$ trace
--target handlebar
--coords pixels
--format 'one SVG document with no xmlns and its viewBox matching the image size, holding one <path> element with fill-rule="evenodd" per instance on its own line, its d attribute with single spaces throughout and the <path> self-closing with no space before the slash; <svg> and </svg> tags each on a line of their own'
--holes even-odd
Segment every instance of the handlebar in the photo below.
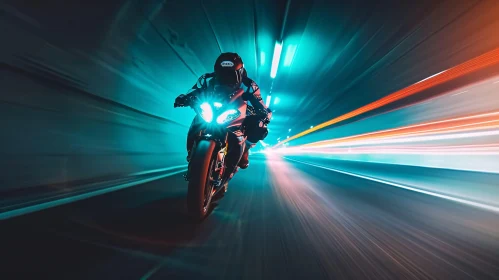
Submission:
<svg viewBox="0 0 499 280">
<path fill-rule="evenodd" d="M 183 104 L 179 103 L 177 103 L 177 99 L 174 103 L 174 108 L 181 107 L 187 107 L 192 105 L 193 101 L 197 99 L 197 98 L 198 97 L 194 96 L 185 95 L 184 100 L 183 98 L 184 103 Z"/>
</svg>

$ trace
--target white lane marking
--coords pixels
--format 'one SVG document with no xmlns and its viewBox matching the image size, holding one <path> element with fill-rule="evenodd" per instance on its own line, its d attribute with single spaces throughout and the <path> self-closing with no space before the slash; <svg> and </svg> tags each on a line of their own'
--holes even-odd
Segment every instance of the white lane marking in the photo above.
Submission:
<svg viewBox="0 0 499 280">
<path fill-rule="evenodd" d="M 0 213 L 0 220 L 4 220 L 18 216 L 28 214 L 34 212 L 39 211 L 58 206 L 75 202 L 111 192 L 123 189 L 137 185 L 142 184 L 174 175 L 187 171 L 185 169 L 161 175 L 156 176 L 149 178 L 135 181 L 118 185 L 111 187 L 93 191 L 86 193 L 56 200 L 29 206 Z"/>
<path fill-rule="evenodd" d="M 385 184 L 404 189 L 437 197 L 460 203 L 479 208 L 499 213 L 499 207 L 489 205 L 471 201 L 446 195 L 436 193 L 400 184 L 379 179 L 371 177 L 344 171 L 322 166 L 310 163 L 292 159 L 285 157 L 285 159 L 296 162 L 316 167 L 336 172 L 356 177 L 380 183 Z"/>
</svg>

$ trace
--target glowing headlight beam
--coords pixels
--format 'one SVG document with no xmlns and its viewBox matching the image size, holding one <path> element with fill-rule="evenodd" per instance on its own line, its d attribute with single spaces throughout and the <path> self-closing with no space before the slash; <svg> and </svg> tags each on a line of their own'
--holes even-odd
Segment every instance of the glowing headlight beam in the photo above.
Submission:
<svg viewBox="0 0 499 280">
<path fill-rule="evenodd" d="M 271 78 L 275 78 L 278 68 L 280 62 L 280 58 L 282 50 L 282 42 L 276 42 L 274 50 L 274 53 L 272 63 L 271 70 L 270 74 Z"/>
<path fill-rule="evenodd" d="M 205 102 L 200 105 L 201 111 L 201 116 L 207 123 L 211 123 L 211 122 L 213 119 L 213 112 L 211 107 L 209 103 Z"/>
<path fill-rule="evenodd" d="M 213 105 L 217 108 L 221 108 L 223 106 L 222 103 L 218 102 L 214 102 L 214 104 Z"/>
</svg>

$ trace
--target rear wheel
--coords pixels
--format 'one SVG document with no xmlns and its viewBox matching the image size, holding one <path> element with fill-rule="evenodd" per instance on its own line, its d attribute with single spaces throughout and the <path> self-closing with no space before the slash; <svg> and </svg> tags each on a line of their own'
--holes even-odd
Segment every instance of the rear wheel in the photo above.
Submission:
<svg viewBox="0 0 499 280">
<path fill-rule="evenodd" d="M 187 205 L 189 214 L 195 221 L 202 221 L 207 215 L 210 209 L 213 192 L 212 176 L 215 165 L 215 160 L 214 153 L 215 145 L 214 141 L 202 140 L 197 143 L 192 153 L 190 164 L 188 191 L 187 200 Z"/>
</svg>

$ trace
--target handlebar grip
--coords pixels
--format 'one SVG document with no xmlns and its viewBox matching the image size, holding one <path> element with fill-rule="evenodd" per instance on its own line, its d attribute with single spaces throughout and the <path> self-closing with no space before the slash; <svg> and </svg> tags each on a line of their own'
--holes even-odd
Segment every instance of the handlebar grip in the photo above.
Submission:
<svg viewBox="0 0 499 280">
<path fill-rule="evenodd" d="M 182 103 L 179 103 L 177 102 L 178 98 L 177 99 L 174 103 L 174 108 L 180 107 L 184 107 L 191 106 L 192 104 L 196 99 L 196 97 L 194 96 L 185 96 L 180 102 Z"/>
</svg>

